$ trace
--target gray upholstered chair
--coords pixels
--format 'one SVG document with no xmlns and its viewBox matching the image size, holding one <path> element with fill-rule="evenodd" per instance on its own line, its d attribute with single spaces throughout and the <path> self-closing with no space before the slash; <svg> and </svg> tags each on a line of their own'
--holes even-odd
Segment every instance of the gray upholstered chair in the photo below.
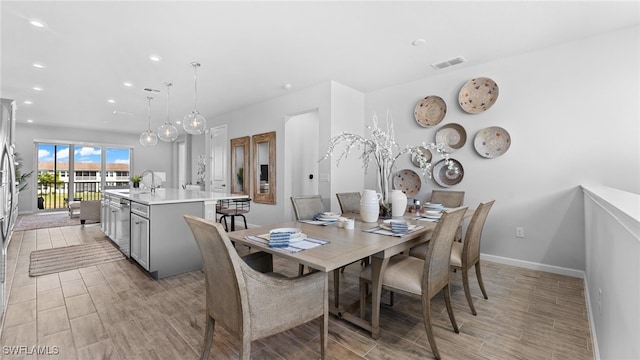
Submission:
<svg viewBox="0 0 640 360">
<path fill-rule="evenodd" d="M 473 315 L 477 315 L 470 292 L 468 273 L 469 268 L 475 266 L 476 275 L 480 289 L 485 299 L 489 299 L 484 286 L 481 275 L 480 256 L 480 248 L 481 236 L 485 221 L 491 208 L 496 200 L 486 202 L 480 203 L 471 219 L 464 238 L 463 243 L 454 242 L 451 253 L 450 262 L 450 266 L 456 269 L 461 269 L 464 291 L 470 308 Z"/>
<path fill-rule="evenodd" d="M 337 198 L 341 209 L 341 213 L 360 213 L 360 207 L 361 193 L 357 192 L 349 192 L 347 193 L 336 193 Z"/>
<path fill-rule="evenodd" d="M 441 203 L 444 207 L 449 208 L 455 208 L 463 206 L 465 193 L 464 191 L 437 190 L 432 190 L 430 201 L 432 203 Z M 455 241 L 461 241 L 462 235 L 462 227 L 459 227 L 456 233 Z"/>
<path fill-rule="evenodd" d="M 456 230 L 460 224 L 467 208 L 461 207 L 444 212 L 428 242 L 428 248 L 426 260 L 406 255 L 398 255 L 391 257 L 387 266 L 382 275 L 382 288 L 394 292 L 421 299 L 423 320 L 427 336 L 433 353 L 436 359 L 441 359 L 437 348 L 432 324 L 431 299 L 442 291 L 444 295 L 447 311 L 455 333 L 459 332 L 452 308 L 449 284 L 449 260 Z M 367 298 L 367 286 L 371 281 L 371 267 L 369 266 L 360 273 L 360 292 L 361 318 L 365 315 L 365 302 Z"/>
<path fill-rule="evenodd" d="M 292 196 L 291 199 L 295 216 L 297 221 L 304 220 L 312 220 L 317 214 L 325 211 L 323 202 L 320 195 L 305 195 L 303 196 Z M 299 275 L 302 275 L 304 272 L 304 265 L 300 264 L 299 267 Z"/>
<path fill-rule="evenodd" d="M 312 220 L 316 214 L 326 211 L 320 195 L 306 195 L 304 196 L 292 196 L 291 200 L 293 207 L 295 216 L 297 221 L 304 220 Z"/>
<path fill-rule="evenodd" d="M 84 200 L 79 202 L 80 204 L 80 212 L 79 216 L 81 224 L 85 224 L 86 220 L 93 221 L 101 221 L 101 200 Z"/>
<path fill-rule="evenodd" d="M 239 340 L 241 347 L 239 352 L 241 359 L 250 359 L 251 342 L 286 330 L 319 318 L 320 331 L 321 357 L 325 359 L 328 336 L 328 285 L 326 272 L 316 272 L 295 278 L 278 277 L 256 271 L 240 258 L 221 224 L 186 214 L 184 217 L 190 228 L 197 243 L 201 255 L 206 284 L 206 312 L 207 322 L 202 355 L 202 359 L 208 358 L 212 342 L 216 322 L 223 326 L 228 333 Z"/>
</svg>

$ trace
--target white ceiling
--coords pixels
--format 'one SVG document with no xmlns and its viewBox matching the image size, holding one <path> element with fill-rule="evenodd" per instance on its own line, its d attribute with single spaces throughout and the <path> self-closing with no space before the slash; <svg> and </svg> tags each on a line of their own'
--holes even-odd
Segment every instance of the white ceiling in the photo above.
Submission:
<svg viewBox="0 0 640 360">
<path fill-rule="evenodd" d="M 111 1 L 31 2 L 2 0 L 0 4 L 1 20 L 1 59 L 0 96 L 17 100 L 19 121 L 30 119 L 35 123 L 112 130 L 140 133 L 147 127 L 147 88 L 160 89 L 152 103 L 152 129 L 156 129 L 166 118 L 166 82 L 171 82 L 171 121 L 181 120 L 194 107 L 194 76 L 191 61 L 203 64 L 198 70 L 198 108 L 204 116 L 210 117 L 303 88 L 332 80 L 365 92 L 447 72 L 637 24 L 640 18 L 638 1 L 614 2 L 469 1 L 439 2 L 434 1 L 306 2 L 219 2 L 151 1 L 133 2 Z M 435 70 L 429 65 L 463 55 L 469 62 L 442 70 Z M 48 24 L 45 29 L 36 28 L 29 24 L 29 19 L 38 19 Z M 150 54 L 159 54 L 163 60 L 154 64 L 148 59 Z M 423 46 L 413 46 L 412 41 L 421 38 L 427 41 Z M 45 64 L 44 70 L 33 67 L 33 62 Z M 125 80 L 134 83 L 130 89 L 122 85 Z M 293 84 L 291 90 L 282 89 L 285 83 Z M 42 87 L 43 91 L 32 90 L 34 86 Z"/>
</svg>

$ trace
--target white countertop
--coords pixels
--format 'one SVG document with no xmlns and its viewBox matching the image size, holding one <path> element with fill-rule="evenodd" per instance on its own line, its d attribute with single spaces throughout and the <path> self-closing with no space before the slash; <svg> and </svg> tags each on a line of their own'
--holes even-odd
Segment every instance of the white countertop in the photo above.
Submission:
<svg viewBox="0 0 640 360">
<path fill-rule="evenodd" d="M 105 190 L 105 193 L 114 196 L 116 196 L 147 205 L 162 204 L 192 202 L 215 201 L 230 199 L 248 198 L 247 195 L 225 193 L 223 192 L 211 192 L 195 190 L 171 189 L 160 188 L 153 193 L 147 190 L 123 189 Z"/>
</svg>

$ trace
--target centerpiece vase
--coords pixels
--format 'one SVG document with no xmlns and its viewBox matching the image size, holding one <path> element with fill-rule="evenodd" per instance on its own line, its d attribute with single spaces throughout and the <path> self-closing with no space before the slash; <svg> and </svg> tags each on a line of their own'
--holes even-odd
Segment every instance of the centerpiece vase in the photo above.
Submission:
<svg viewBox="0 0 640 360">
<path fill-rule="evenodd" d="M 406 210 L 407 204 L 407 198 L 405 194 L 400 190 L 392 190 L 390 195 L 391 209 L 391 217 L 399 217 L 403 216 Z"/>
<path fill-rule="evenodd" d="M 363 222 L 371 223 L 372 222 L 377 222 L 379 214 L 379 204 L 382 198 L 382 194 L 377 193 L 373 190 L 364 190 L 360 202 L 360 217 Z"/>
</svg>

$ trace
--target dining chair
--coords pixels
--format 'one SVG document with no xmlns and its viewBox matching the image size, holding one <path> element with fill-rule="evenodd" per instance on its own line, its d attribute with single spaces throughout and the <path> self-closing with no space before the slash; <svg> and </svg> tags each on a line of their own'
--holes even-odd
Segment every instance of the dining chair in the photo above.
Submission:
<svg viewBox="0 0 640 360">
<path fill-rule="evenodd" d="M 482 202 L 475 211 L 469 223 L 463 242 L 454 242 L 450 257 L 450 265 L 453 270 L 462 269 L 462 277 L 465 294 L 470 308 L 473 315 L 477 315 L 470 292 L 468 276 L 468 268 L 475 266 L 477 279 L 483 295 L 486 300 L 488 297 L 483 284 L 480 267 L 480 246 L 481 234 L 488 214 L 495 200 Z M 426 244 L 421 244 L 409 250 L 409 255 L 425 260 L 427 253 L 427 248 Z"/>
<path fill-rule="evenodd" d="M 360 206 L 361 194 L 358 192 L 348 192 L 346 193 L 336 193 L 337 198 L 341 209 L 341 213 L 353 213 L 360 214 Z"/>
<path fill-rule="evenodd" d="M 291 200 L 293 207 L 295 216 L 297 221 L 306 220 L 313 220 L 315 216 L 319 213 L 324 212 L 324 205 L 320 195 L 305 195 L 303 196 L 292 196 Z M 304 272 L 304 265 L 300 264 L 299 267 L 299 275 L 302 275 Z"/>
<path fill-rule="evenodd" d="M 323 203 L 320 195 L 305 195 L 303 196 L 292 196 L 291 200 L 293 207 L 295 216 L 297 221 L 304 220 L 312 220 L 317 214 L 325 211 L 324 203 Z"/>
<path fill-rule="evenodd" d="M 206 314 L 207 320 L 202 353 L 202 359 L 207 359 L 212 345 L 215 325 L 217 321 L 226 331 L 240 342 L 239 358 L 249 360 L 251 351 L 251 342 L 292 328 L 319 318 L 320 331 L 321 359 L 325 359 L 328 337 L 328 284 L 326 272 L 314 272 L 301 277 L 289 278 L 267 274 L 255 270 L 238 255 L 221 224 L 187 214 L 183 216 L 191 230 L 198 246 L 202 260 L 206 290 Z"/>
<path fill-rule="evenodd" d="M 465 193 L 464 191 L 437 190 L 432 190 L 430 201 L 432 203 L 441 203 L 444 207 L 449 208 L 455 208 L 463 206 Z M 456 233 L 455 241 L 461 241 L 462 235 L 462 226 L 460 226 Z"/>
<path fill-rule="evenodd" d="M 432 322 L 431 299 L 439 293 L 443 292 L 448 315 L 455 332 L 460 333 L 455 319 L 451 302 L 449 275 L 449 259 L 456 229 L 460 224 L 467 209 L 466 206 L 445 211 L 435 228 L 428 242 L 427 256 L 425 260 L 402 254 L 391 257 L 386 268 L 381 275 L 383 289 L 421 299 L 422 307 L 423 321 L 429 343 L 435 358 L 440 360 L 440 355 L 435 340 Z M 367 295 L 367 285 L 372 282 L 372 273 L 370 265 L 360 273 L 360 290 L 361 318 L 364 318 Z"/>
<path fill-rule="evenodd" d="M 462 243 L 456 242 L 453 245 L 450 260 L 450 266 L 456 269 L 460 269 L 462 273 L 462 280 L 466 298 L 473 315 L 477 315 L 470 292 L 468 270 L 474 265 L 478 283 L 484 298 L 488 300 L 488 296 L 484 286 L 481 274 L 480 257 L 480 248 L 481 236 L 487 216 L 495 201 L 495 200 L 480 203 L 471 219 Z"/>
</svg>

